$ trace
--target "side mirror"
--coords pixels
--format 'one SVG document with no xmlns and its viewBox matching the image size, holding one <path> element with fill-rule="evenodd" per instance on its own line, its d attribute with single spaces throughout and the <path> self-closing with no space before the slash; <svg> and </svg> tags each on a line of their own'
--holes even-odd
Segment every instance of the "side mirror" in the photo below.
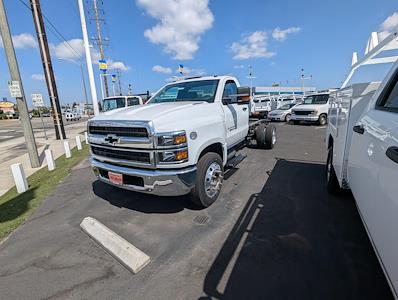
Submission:
<svg viewBox="0 0 398 300">
<path fill-rule="evenodd" d="M 251 95 L 251 89 L 248 87 L 239 87 L 238 89 L 238 93 L 237 98 L 238 104 L 248 104 L 250 103 Z"/>
</svg>

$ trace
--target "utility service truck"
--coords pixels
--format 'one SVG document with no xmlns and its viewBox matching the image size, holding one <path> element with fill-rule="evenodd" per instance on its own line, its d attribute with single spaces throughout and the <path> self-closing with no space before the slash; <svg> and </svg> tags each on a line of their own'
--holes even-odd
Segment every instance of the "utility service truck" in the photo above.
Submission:
<svg viewBox="0 0 398 300">
<path fill-rule="evenodd" d="M 371 242 L 395 297 L 397 300 L 398 282 L 398 240 L 397 236 L 398 222 L 398 62 L 393 66 L 390 72 L 381 83 L 377 82 L 362 83 L 347 85 L 356 70 L 363 65 L 369 66 L 373 64 L 390 63 L 397 60 L 397 56 L 380 58 L 380 53 L 384 50 L 398 49 L 398 42 L 397 33 L 393 33 L 373 49 L 369 51 L 361 61 L 353 63 L 352 71 L 341 89 L 330 94 L 329 121 L 327 129 L 326 144 L 328 151 L 326 170 L 327 190 L 334 195 L 341 189 L 351 189 L 360 215 Z"/>
<path fill-rule="evenodd" d="M 113 110 L 99 115 L 88 122 L 88 133 L 91 152 L 90 163 L 99 180 L 112 185 L 134 191 L 163 196 L 173 196 L 190 194 L 193 202 L 202 207 L 210 206 L 218 197 L 222 187 L 225 168 L 236 166 L 244 157 L 236 152 L 254 140 L 259 148 L 273 148 L 276 142 L 276 128 L 264 120 L 250 120 L 250 88 L 240 87 L 237 78 L 226 76 L 214 76 L 187 79 L 166 85 L 153 95 L 147 104 Z"/>
</svg>

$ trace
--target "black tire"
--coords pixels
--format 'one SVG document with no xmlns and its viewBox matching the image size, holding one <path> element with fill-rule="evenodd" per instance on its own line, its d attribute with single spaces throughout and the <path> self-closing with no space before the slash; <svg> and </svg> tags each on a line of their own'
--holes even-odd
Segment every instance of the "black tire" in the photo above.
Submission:
<svg viewBox="0 0 398 300">
<path fill-rule="evenodd" d="M 272 149 L 276 143 L 276 128 L 274 125 L 270 124 L 266 125 L 264 124 L 260 124 L 257 128 L 255 134 L 258 148 L 267 149 Z M 273 141 L 273 132 L 275 135 L 275 141 Z"/>
<path fill-rule="evenodd" d="M 329 193 L 334 195 L 339 193 L 341 189 L 339 185 L 338 181 L 333 165 L 333 147 L 330 147 L 328 151 L 328 155 L 327 160 L 325 172 L 326 178 L 326 186 L 327 190 Z"/>
<path fill-rule="evenodd" d="M 327 124 L 327 116 L 326 114 L 322 114 L 319 116 L 318 123 L 319 125 L 323 126 Z"/>
<path fill-rule="evenodd" d="M 220 166 L 221 174 L 220 173 L 221 179 L 221 185 L 223 178 L 224 174 L 223 163 L 221 157 L 217 154 L 213 152 L 209 152 L 202 156 L 199 160 L 197 166 L 197 170 L 195 186 L 192 190 L 190 195 L 191 197 L 191 201 L 196 205 L 200 207 L 204 208 L 208 207 L 216 201 L 221 191 L 221 186 L 218 191 L 214 196 L 210 197 L 206 192 L 205 186 L 206 174 L 210 166 L 214 163 L 218 164 Z"/>
<path fill-rule="evenodd" d="M 287 114 L 285 117 L 285 122 L 289 123 L 290 122 L 291 114 Z"/>
</svg>

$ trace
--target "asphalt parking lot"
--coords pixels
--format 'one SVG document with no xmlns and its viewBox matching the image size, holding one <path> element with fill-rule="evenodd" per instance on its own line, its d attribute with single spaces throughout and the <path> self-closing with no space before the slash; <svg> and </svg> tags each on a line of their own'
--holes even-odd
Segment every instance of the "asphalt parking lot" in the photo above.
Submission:
<svg viewBox="0 0 398 300">
<path fill-rule="evenodd" d="M 0 143 L 17 138 L 23 137 L 23 131 L 22 126 L 20 120 L 14 119 L 16 120 L 0 120 Z M 42 124 L 41 119 L 36 117 L 31 119 L 32 127 L 35 134 L 43 133 L 43 123 L 44 125 L 45 131 L 50 132 L 54 130 L 54 125 L 52 117 L 43 117 L 43 122 Z M 87 121 L 87 118 L 83 118 L 78 121 L 71 121 L 67 122 L 65 118 L 63 118 L 64 126 L 66 127 L 70 125 L 70 124 L 74 124 Z"/>
<path fill-rule="evenodd" d="M 55 193 L 19 229 L 0 245 L 0 299 L 89 299 L 343 299 L 393 299 L 390 291 L 357 212 L 353 198 L 348 193 L 338 197 L 328 195 L 324 187 L 324 165 L 326 154 L 323 142 L 326 129 L 316 126 L 277 124 L 279 139 L 277 146 L 272 150 L 245 149 L 248 156 L 238 167 L 227 174 L 222 194 L 218 201 L 208 209 L 200 210 L 190 205 L 186 197 L 163 198 L 129 192 L 97 182 L 86 161 L 76 167 L 72 174 L 58 186 Z M 79 223 L 87 216 L 94 217 L 149 255 L 153 261 L 140 272 L 134 276 L 79 229 Z"/>
</svg>

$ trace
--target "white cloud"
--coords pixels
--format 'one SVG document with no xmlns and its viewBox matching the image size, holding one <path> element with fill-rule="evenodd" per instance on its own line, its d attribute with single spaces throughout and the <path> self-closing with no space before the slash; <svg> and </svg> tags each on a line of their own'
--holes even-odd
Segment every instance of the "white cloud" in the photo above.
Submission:
<svg viewBox="0 0 398 300">
<path fill-rule="evenodd" d="M 167 74 L 171 74 L 173 72 L 171 68 L 167 67 L 165 67 L 158 65 L 156 65 L 152 67 L 152 71 L 159 73 Z"/>
<path fill-rule="evenodd" d="M 16 49 L 32 48 L 36 48 L 38 47 L 38 43 L 36 39 L 32 34 L 28 33 L 23 33 L 21 34 L 12 36 L 13 44 Z M 0 47 L 4 48 L 3 47 L 3 43 L 0 35 Z"/>
<path fill-rule="evenodd" d="M 72 40 L 62 42 L 56 45 L 54 44 L 50 44 L 50 49 L 55 57 L 62 60 L 78 60 L 83 57 L 84 53 L 84 47 L 83 40 L 81 39 L 70 39 Z"/>
<path fill-rule="evenodd" d="M 267 45 L 268 37 L 266 31 L 255 31 L 255 32 L 248 34 L 243 37 L 241 41 L 233 43 L 230 48 L 234 54 L 233 59 L 243 60 L 253 58 L 259 58 L 263 57 L 270 58 L 276 54 L 267 50 Z"/>
<path fill-rule="evenodd" d="M 398 29 L 398 12 L 394 12 L 394 13 L 385 19 L 381 25 L 380 23 L 380 31 L 378 32 L 378 36 L 380 41 L 384 39 L 390 34 L 392 30 L 397 29 Z"/>
<path fill-rule="evenodd" d="M 287 36 L 290 34 L 299 32 L 302 29 L 299 27 L 291 27 L 283 30 L 278 27 L 273 30 L 272 35 L 273 38 L 278 41 L 282 41 L 286 40 Z"/>
<path fill-rule="evenodd" d="M 107 62 L 109 71 L 110 70 L 114 70 L 118 69 L 122 71 L 129 71 L 130 69 L 131 68 L 123 63 L 124 62 L 118 61 L 108 60 Z"/>
<path fill-rule="evenodd" d="M 42 74 L 32 74 L 31 77 L 31 79 L 40 81 L 44 81 L 45 80 L 45 76 Z"/>
<path fill-rule="evenodd" d="M 71 39 L 66 42 L 62 42 L 58 44 L 50 44 L 50 49 L 53 54 L 57 59 L 64 60 L 69 60 L 74 61 L 82 59 L 84 57 L 85 53 L 83 41 L 82 39 Z M 108 69 L 112 70 L 115 69 L 119 69 L 123 71 L 127 71 L 130 70 L 130 67 L 125 65 L 125 63 L 118 61 L 114 61 L 111 59 L 107 59 Z M 93 64 L 98 64 L 98 60 L 100 60 L 100 54 L 98 50 L 94 48 L 91 48 L 91 55 Z"/>
<path fill-rule="evenodd" d="M 234 68 L 235 69 L 244 69 L 245 67 L 245 66 L 241 64 L 242 65 L 234 65 L 233 69 Z"/>
<path fill-rule="evenodd" d="M 157 24 L 151 28 L 144 31 L 144 36 L 148 38 L 152 43 L 164 45 L 164 52 L 172 55 L 174 59 L 183 60 L 191 60 L 199 48 L 199 43 L 201 35 L 213 26 L 214 17 L 208 6 L 210 0 L 171 0 L 167 1 L 161 0 L 137 0 L 138 5 L 145 9 L 146 13 L 152 17 L 158 20 Z"/>
</svg>

